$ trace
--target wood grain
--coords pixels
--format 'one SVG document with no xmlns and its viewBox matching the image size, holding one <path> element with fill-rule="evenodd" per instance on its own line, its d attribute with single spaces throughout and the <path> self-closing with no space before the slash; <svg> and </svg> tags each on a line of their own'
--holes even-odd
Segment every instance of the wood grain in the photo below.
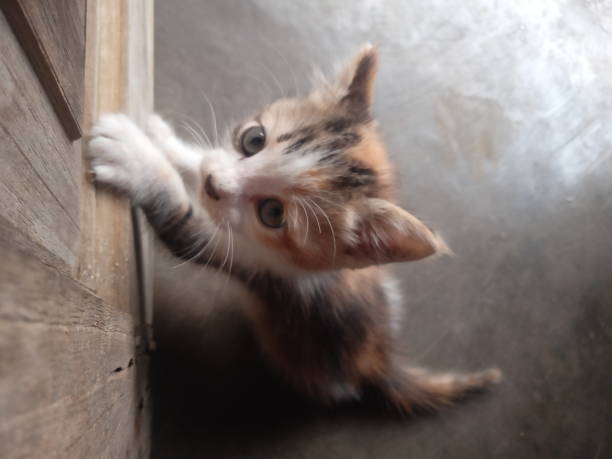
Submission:
<svg viewBox="0 0 612 459">
<path fill-rule="evenodd" d="M 146 334 L 143 288 L 148 267 L 140 262 L 134 251 L 134 239 L 141 236 L 133 231 L 128 200 L 93 186 L 82 158 L 83 140 L 71 143 L 51 106 L 55 98 L 31 55 L 27 56 L 23 36 L 49 37 L 65 12 L 55 10 L 56 3 L 22 0 L 0 4 L 18 3 L 22 11 L 29 14 L 27 23 L 12 22 L 13 33 L 4 15 L 0 13 L 0 152 L 5 166 L 0 169 L 0 294 L 0 457 L 148 457 L 150 448 L 150 412 Z M 149 59 L 152 54 L 152 2 L 148 0 L 89 0 L 81 18 L 87 18 L 86 67 L 79 83 L 86 89 L 81 97 L 83 112 L 82 125 L 87 127 L 103 111 L 125 111 L 141 121 L 152 106 L 152 68 Z M 46 61 L 53 70 L 59 61 L 46 55 Z M 56 81 L 63 91 L 67 87 L 59 76 Z M 62 10 L 74 2 L 65 1 Z"/>
<path fill-rule="evenodd" d="M 89 2 L 87 15 L 88 21 L 86 68 L 86 101 L 84 122 L 87 129 L 101 113 L 124 111 L 138 122 L 152 109 L 152 22 L 153 3 L 149 1 L 106 0 L 102 2 Z M 131 233 L 129 201 L 105 190 L 93 188 L 88 172 L 83 170 L 82 181 L 81 220 L 81 246 L 79 278 L 109 303 L 124 311 L 129 311 L 129 277 L 123 267 L 134 260 L 126 260 L 126 254 L 130 253 Z"/>
<path fill-rule="evenodd" d="M 108 0 L 103 2 L 90 2 L 87 13 L 88 25 L 86 68 L 86 103 L 84 120 L 85 126 L 89 126 L 101 113 L 122 111 L 129 114 L 137 123 L 143 123 L 146 114 L 153 109 L 153 2 L 149 0 L 136 1 Z M 106 191 L 92 187 L 89 175 L 85 172 L 82 178 L 83 184 L 81 214 L 81 270 L 78 277 L 103 298 L 125 311 L 129 308 L 128 298 L 117 294 L 128 291 L 129 277 L 116 267 L 125 266 L 126 260 L 124 254 L 129 252 L 131 227 L 126 227 L 129 204 L 126 200 Z M 140 285 L 140 316 L 148 318 L 142 325 L 148 336 L 152 319 L 152 261 L 151 232 L 139 231 L 147 225 L 136 211 L 133 217 L 141 219 L 134 236 L 140 250 L 134 262 L 143 261 L 137 268 L 137 278 Z"/>
<path fill-rule="evenodd" d="M 81 166 L 81 155 L 70 144 L 47 101 L 44 90 L 31 68 L 27 59 L 11 31 L 4 17 L 0 13 L 0 143 L 2 147 L 3 165 L 0 170 L 0 238 L 12 242 L 37 254 L 42 261 L 53 264 L 66 273 L 76 265 L 78 247 L 79 221 L 79 177 Z"/>
<path fill-rule="evenodd" d="M 56 269 L 42 264 L 36 258 L 0 242 L 3 259 L 0 269 L 0 414 L 0 457 L 38 457 L 44 451 L 63 457 L 95 457 L 84 452 L 102 451 L 111 439 L 124 454 L 131 448 L 137 434 L 134 419 L 142 399 L 140 369 L 131 315 L 117 311 L 78 283 Z M 78 452 L 76 456 L 67 455 L 69 451 Z"/>
<path fill-rule="evenodd" d="M 102 189 L 97 189 L 92 184 L 88 172 L 83 170 L 81 234 L 80 279 L 88 284 L 100 297 L 120 311 L 130 311 L 129 294 L 130 284 L 129 265 L 135 261 L 129 258 L 131 237 L 130 208 L 128 200 Z M 125 33 L 126 17 L 126 8 L 123 0 L 89 1 L 88 10 L 86 72 L 86 100 L 84 122 L 88 129 L 101 113 L 122 111 L 124 95 L 126 90 L 127 72 Z"/>
<path fill-rule="evenodd" d="M 1 0 L 0 4 L 40 80 L 43 85 L 59 119 L 62 124 L 69 139 L 74 140 L 81 136 L 81 119 L 83 111 L 83 94 L 85 43 L 85 0 Z"/>
<path fill-rule="evenodd" d="M 136 369 L 144 375 L 137 382 L 135 389 L 140 396 L 139 409 L 133 413 L 133 421 L 140 431 L 132 443 L 139 456 L 146 456 L 150 448 L 150 429 L 151 415 L 148 388 L 148 365 L 147 354 L 149 335 L 147 305 L 151 304 L 150 262 L 146 257 L 150 249 L 137 226 L 133 225 L 128 201 L 105 190 L 93 187 L 87 172 L 83 170 L 81 198 L 81 244 L 79 280 L 87 285 L 108 304 L 123 312 L 129 312 L 134 319 L 139 364 Z M 149 0 L 105 0 L 88 2 L 87 19 L 86 90 L 84 124 L 88 129 L 101 113 L 122 111 L 129 114 L 135 121 L 142 122 L 145 113 L 151 112 L 153 105 L 152 74 L 153 24 L 153 2 Z M 117 457 L 116 452 L 107 452 L 110 457 Z M 134 253 L 134 247 L 141 247 L 138 253 Z M 131 458 L 135 454 L 125 452 Z"/>
</svg>

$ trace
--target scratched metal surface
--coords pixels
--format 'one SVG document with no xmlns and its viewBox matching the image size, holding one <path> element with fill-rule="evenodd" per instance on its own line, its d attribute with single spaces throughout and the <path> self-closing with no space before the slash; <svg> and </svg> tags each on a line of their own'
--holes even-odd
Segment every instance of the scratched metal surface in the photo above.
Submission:
<svg viewBox="0 0 612 459">
<path fill-rule="evenodd" d="M 154 453 L 155 457 L 326 458 L 546 458 L 612 458 L 612 138 L 612 1 L 551 0 L 502 2 L 433 0 L 249 1 L 207 1 L 156 2 L 156 106 L 172 119 L 193 119 L 211 133 L 214 125 L 202 90 L 212 101 L 220 125 L 226 126 L 282 92 L 304 91 L 313 64 L 327 70 L 367 40 L 380 45 L 381 59 L 375 110 L 385 138 L 399 169 L 402 203 L 445 235 L 457 256 L 396 267 L 406 296 L 401 348 L 413 361 L 433 368 L 469 370 L 498 364 L 506 378 L 493 392 L 438 415 L 403 421 L 362 410 L 323 411 L 282 390 L 262 368 L 231 288 L 225 290 L 208 275 L 161 263 L 158 272 L 156 391 Z"/>
</svg>

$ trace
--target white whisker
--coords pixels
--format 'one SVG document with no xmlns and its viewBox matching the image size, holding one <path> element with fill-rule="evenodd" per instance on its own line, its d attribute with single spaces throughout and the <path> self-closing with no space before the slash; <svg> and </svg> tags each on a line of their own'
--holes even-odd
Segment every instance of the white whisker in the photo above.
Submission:
<svg viewBox="0 0 612 459">
<path fill-rule="evenodd" d="M 294 85 L 295 93 L 296 97 L 298 95 L 299 91 L 298 83 L 296 74 L 293 68 L 285 57 L 279 50 L 272 46 L 270 46 L 273 51 L 281 58 L 289 69 L 290 72 L 292 76 Z"/>
<path fill-rule="evenodd" d="M 300 198 L 296 198 L 296 202 L 301 206 L 303 211 L 306 218 L 306 227 L 304 239 L 303 244 L 305 246 L 307 241 L 309 230 L 309 219 L 308 214 Z"/>
<path fill-rule="evenodd" d="M 202 146 L 204 144 L 204 140 L 203 139 L 186 121 L 182 120 L 180 124 L 188 134 L 190 134 L 193 139 L 198 146 Z"/>
<path fill-rule="evenodd" d="M 229 268 L 227 274 L 226 280 L 223 287 L 222 291 L 224 291 L 228 282 L 231 277 L 232 269 L 233 265 L 234 251 L 234 239 L 232 229 L 230 224 L 228 223 L 229 238 L 229 242 L 230 252 L 231 253 L 229 263 Z"/>
<path fill-rule="evenodd" d="M 276 76 L 270 69 L 269 67 L 262 64 L 258 64 L 272 77 L 272 80 L 275 84 L 281 95 L 281 97 L 286 97 L 286 93 L 283 88 L 280 82 Z"/>
<path fill-rule="evenodd" d="M 209 137 L 201 125 L 192 117 L 188 115 L 176 112 L 172 112 L 178 117 L 181 118 L 181 122 L 183 126 L 187 125 L 190 126 L 192 131 L 197 132 L 197 137 L 202 140 L 201 144 L 204 144 L 203 138 L 207 139 L 207 144 L 210 145 L 210 141 Z"/>
<path fill-rule="evenodd" d="M 270 101 L 275 98 L 274 97 L 274 91 L 272 87 L 264 80 L 261 78 L 256 77 L 247 73 L 247 74 L 244 75 L 245 78 L 249 78 L 254 81 L 265 87 L 267 94 L 266 102 Z"/>
<path fill-rule="evenodd" d="M 218 267 L 217 273 L 218 273 L 225 270 L 224 269 L 229 258 L 230 250 L 230 248 L 229 235 L 231 231 L 230 227 L 229 222 L 225 221 L 225 223 L 228 229 L 228 233 L 227 244 L 226 254 L 224 259 L 223 262 L 219 268 Z"/>
<path fill-rule="evenodd" d="M 335 259 L 336 251 L 336 241 L 334 229 L 330 219 L 327 214 L 315 201 L 309 200 L 309 201 L 321 211 L 329 226 L 330 230 L 332 234 L 333 250 L 333 256 Z"/>
<path fill-rule="evenodd" d="M 208 267 L 213 258 L 216 254 L 216 252 L 220 238 L 217 238 L 214 246 L 211 252 L 207 261 L 204 265 L 204 267 Z M 221 225 L 220 223 L 217 227 L 219 229 Z"/>
<path fill-rule="evenodd" d="M 317 224 L 318 230 L 320 235 L 322 233 L 322 229 L 318 218 L 316 213 L 313 209 L 311 204 L 309 203 L 310 199 L 305 199 L 305 203 L 308 207 L 312 213 L 314 217 Z"/>
<path fill-rule="evenodd" d="M 171 267 L 175 269 L 200 257 L 208 247 L 211 243 L 215 237 L 219 228 L 218 224 L 215 230 L 206 243 L 195 255 L 186 259 L 180 263 Z M 198 240 L 192 244 L 192 248 L 196 248 L 194 247 L 202 241 Z M 189 251 L 193 250 L 190 247 Z"/>
<path fill-rule="evenodd" d="M 207 134 L 200 128 L 201 133 L 195 129 L 192 125 L 190 125 L 187 121 L 183 120 L 181 124 L 186 131 L 191 134 L 194 139 L 199 146 L 203 148 L 210 148 L 211 144 Z"/>
<path fill-rule="evenodd" d="M 218 136 L 217 119 L 215 111 L 213 105 L 210 100 L 206 93 L 202 90 L 201 93 L 205 99 L 208 105 L 211 112 L 213 124 L 213 128 L 215 136 L 215 141 L 214 146 L 216 147 L 218 144 L 219 138 Z"/>
<path fill-rule="evenodd" d="M 339 204 L 328 199 L 327 199 L 320 194 L 317 194 L 317 198 L 322 200 L 323 201 L 340 209 L 345 210 L 346 208 L 346 207 Z"/>
</svg>

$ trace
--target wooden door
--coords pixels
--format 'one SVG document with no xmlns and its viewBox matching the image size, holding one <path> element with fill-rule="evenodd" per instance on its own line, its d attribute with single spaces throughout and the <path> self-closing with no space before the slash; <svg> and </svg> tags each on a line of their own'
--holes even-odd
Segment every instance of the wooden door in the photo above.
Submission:
<svg viewBox="0 0 612 459">
<path fill-rule="evenodd" d="M 140 122 L 152 105 L 152 0 L 0 0 L 0 193 L 0 457 L 134 457 L 149 456 L 149 398 L 147 349 L 149 342 L 150 307 L 148 245 L 138 229 L 141 223 L 125 199 L 93 187 L 82 158 L 83 136 L 94 119 L 104 111 L 124 111 Z"/>
</svg>

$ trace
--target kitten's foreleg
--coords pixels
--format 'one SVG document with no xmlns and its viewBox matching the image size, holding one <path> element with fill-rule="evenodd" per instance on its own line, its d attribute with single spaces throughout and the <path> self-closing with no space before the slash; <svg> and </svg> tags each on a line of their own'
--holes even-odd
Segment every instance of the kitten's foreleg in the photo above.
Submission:
<svg viewBox="0 0 612 459">
<path fill-rule="evenodd" d="M 203 159 L 207 151 L 187 143 L 180 139 L 175 133 L 174 129 L 164 120 L 158 114 L 151 114 L 148 118 L 146 125 L 146 131 L 149 137 L 165 156 L 170 163 L 175 167 L 186 182 L 188 186 L 195 189 L 198 185 L 201 179 L 200 167 Z"/>
<path fill-rule="evenodd" d="M 213 255 L 203 250 L 209 242 L 212 226 L 211 222 L 203 215 L 194 210 L 180 175 L 167 158 L 145 133 L 127 117 L 121 114 L 108 114 L 102 116 L 92 129 L 88 146 L 88 154 L 96 181 L 128 195 L 134 204 L 143 209 L 149 221 L 160 238 L 176 256 L 187 259 L 195 257 L 210 257 L 212 266 L 217 263 Z"/>
</svg>

